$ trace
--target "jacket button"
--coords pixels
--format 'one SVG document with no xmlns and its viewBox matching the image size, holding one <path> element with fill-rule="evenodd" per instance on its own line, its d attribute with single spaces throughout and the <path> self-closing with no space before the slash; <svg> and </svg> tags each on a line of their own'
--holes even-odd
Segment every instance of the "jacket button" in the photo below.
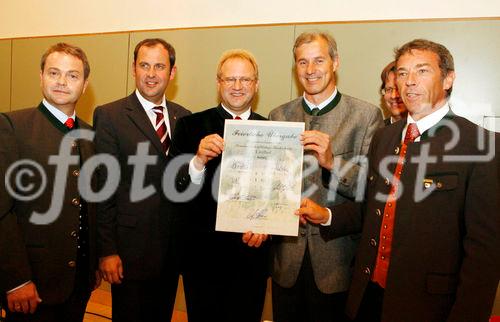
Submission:
<svg viewBox="0 0 500 322">
<path fill-rule="evenodd" d="M 388 178 L 385 178 L 384 181 L 385 185 L 389 186 L 390 184 L 390 182 Z"/>
<path fill-rule="evenodd" d="M 68 265 L 68 267 L 72 268 L 76 267 L 76 262 L 74 261 L 69 261 L 67 265 Z"/>
<path fill-rule="evenodd" d="M 71 145 L 73 148 L 76 148 L 78 145 L 76 141 L 73 141 Z"/>
<path fill-rule="evenodd" d="M 374 180 L 374 176 L 372 174 L 369 178 L 369 180 L 370 182 Z"/>
<path fill-rule="evenodd" d="M 400 150 L 399 146 L 398 148 L 397 146 L 394 151 L 396 153 L 394 154 L 399 154 Z"/>
<path fill-rule="evenodd" d="M 78 177 L 80 173 L 79 170 L 74 170 L 72 173 L 72 174 L 74 177 Z"/>
<path fill-rule="evenodd" d="M 73 198 L 71 202 L 73 206 L 77 207 L 80 206 L 80 202 L 78 198 Z"/>
<path fill-rule="evenodd" d="M 382 214 L 380 209 L 376 209 L 375 213 L 376 213 L 377 216 L 381 216 L 381 214 Z"/>
<path fill-rule="evenodd" d="M 371 246 L 376 247 L 377 245 L 377 241 L 373 238 L 371 238 L 369 243 L 370 243 Z"/>
<path fill-rule="evenodd" d="M 70 236 L 76 238 L 77 236 L 77 231 L 72 231 L 70 234 Z"/>
<path fill-rule="evenodd" d="M 306 235 L 306 232 L 302 231 L 301 233 L 300 231 L 300 235 L 303 237 L 307 236 Z"/>
<path fill-rule="evenodd" d="M 363 270 L 363 273 L 367 275 L 370 275 L 371 274 L 371 270 L 367 267 L 366 266 Z"/>
</svg>

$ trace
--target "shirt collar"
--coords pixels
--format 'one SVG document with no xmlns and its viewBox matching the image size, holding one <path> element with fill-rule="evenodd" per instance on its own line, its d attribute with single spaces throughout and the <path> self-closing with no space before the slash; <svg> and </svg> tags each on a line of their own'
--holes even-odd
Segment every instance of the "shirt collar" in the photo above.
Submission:
<svg viewBox="0 0 500 322">
<path fill-rule="evenodd" d="M 331 96 L 329 97 L 318 105 L 316 105 L 313 103 L 307 100 L 306 96 L 304 91 L 303 96 L 305 102 L 310 109 L 311 110 L 315 108 L 322 109 L 326 106 L 331 102 L 332 102 L 335 97 L 337 94 L 337 89 L 335 86 L 335 89 Z"/>
<path fill-rule="evenodd" d="M 64 113 L 56 107 L 51 104 L 44 98 L 42 102 L 49 112 L 59 121 L 64 124 L 67 120 L 68 118 L 72 118 L 74 120 L 76 119 L 76 115 L 75 111 L 73 111 L 73 115 L 69 117 Z"/>
<path fill-rule="evenodd" d="M 166 101 L 165 96 L 163 96 L 161 104 L 158 105 L 151 102 L 144 98 L 136 88 L 135 93 L 139 101 L 146 112 L 150 111 L 151 110 L 155 107 L 158 106 L 162 106 L 165 110 L 166 106 Z"/>
<path fill-rule="evenodd" d="M 417 121 L 414 120 L 408 112 L 408 115 L 406 128 L 409 123 L 416 123 L 418 129 L 421 134 L 423 133 L 438 123 L 450 110 L 449 104 L 447 101 L 443 106 L 432 113 L 428 115 Z"/>
<path fill-rule="evenodd" d="M 244 112 L 239 115 L 239 117 L 243 120 L 248 120 L 251 114 L 251 108 L 249 108 Z M 236 114 L 232 112 L 232 111 L 225 107 L 223 103 L 221 103 L 222 108 L 228 113 L 232 116 L 233 120 L 235 118 Z"/>
</svg>

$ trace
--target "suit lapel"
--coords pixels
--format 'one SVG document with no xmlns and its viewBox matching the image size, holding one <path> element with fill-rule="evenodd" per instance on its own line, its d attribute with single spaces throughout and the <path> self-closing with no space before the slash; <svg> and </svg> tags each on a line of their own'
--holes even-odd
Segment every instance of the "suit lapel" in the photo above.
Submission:
<svg viewBox="0 0 500 322">
<path fill-rule="evenodd" d="M 260 120 L 260 118 L 258 118 L 256 113 L 252 112 L 251 113 L 249 117 L 249 120 Z"/>
<path fill-rule="evenodd" d="M 178 116 L 178 110 L 173 104 L 168 101 L 166 101 L 167 110 L 170 128 L 170 135 L 173 135 Z"/>
<path fill-rule="evenodd" d="M 217 120 L 221 129 L 224 129 L 225 121 L 227 119 L 232 119 L 232 116 L 226 111 L 225 111 L 223 107 L 219 104 L 216 109 L 216 114 L 218 115 Z"/>
<path fill-rule="evenodd" d="M 159 155 L 166 157 L 162 147 L 161 142 L 156 133 L 152 125 L 150 120 L 136 96 L 133 92 L 128 98 L 128 103 L 126 109 L 127 116 L 129 117 L 133 124 L 135 124 L 138 128 L 149 140 L 157 150 Z"/>
</svg>

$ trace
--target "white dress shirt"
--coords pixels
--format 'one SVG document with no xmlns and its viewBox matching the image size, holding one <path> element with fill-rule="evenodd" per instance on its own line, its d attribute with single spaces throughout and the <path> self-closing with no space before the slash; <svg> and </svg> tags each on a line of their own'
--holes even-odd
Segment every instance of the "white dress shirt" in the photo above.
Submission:
<svg viewBox="0 0 500 322">
<path fill-rule="evenodd" d="M 169 118 L 167 109 L 165 96 L 163 96 L 161 104 L 155 104 L 149 101 L 143 97 L 137 89 L 136 89 L 135 93 L 138 99 L 145 111 L 154 129 L 156 126 L 156 122 L 157 114 L 153 111 L 154 107 L 158 106 L 162 106 L 163 108 L 163 112 L 165 123 L 167 128 L 167 132 L 171 138 L 171 132 Z"/>
<path fill-rule="evenodd" d="M 310 109 L 311 111 L 315 108 L 317 108 L 320 110 L 321 110 L 325 107 L 332 102 L 337 94 L 337 88 L 335 88 L 335 89 L 331 96 L 329 97 L 318 105 L 316 105 L 313 103 L 307 100 L 305 93 L 303 95 L 304 100 L 306 104 Z"/>
<path fill-rule="evenodd" d="M 76 116 L 75 110 L 74 112 L 73 110 L 73 115 L 69 117 L 64 113 L 60 110 L 51 104 L 44 98 L 42 102 L 52 115 L 63 124 L 67 121 L 68 118 L 72 118 L 75 122 Z"/>
</svg>

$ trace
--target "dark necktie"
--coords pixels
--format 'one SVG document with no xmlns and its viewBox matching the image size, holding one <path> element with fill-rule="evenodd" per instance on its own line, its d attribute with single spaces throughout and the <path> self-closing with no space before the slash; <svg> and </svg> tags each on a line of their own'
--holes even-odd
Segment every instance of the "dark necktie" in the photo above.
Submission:
<svg viewBox="0 0 500 322">
<path fill-rule="evenodd" d="M 393 174 L 392 185 L 386 178 L 386 183 L 391 185 L 390 191 L 385 205 L 380 232 L 379 244 L 375 267 L 372 280 L 384 288 L 386 287 L 387 275 L 390 262 L 396 209 L 396 205 L 398 189 L 398 183 L 402 172 L 407 149 L 407 144 L 414 141 L 420 134 L 416 123 L 410 123 L 408 126 L 403 143 L 401 147 L 397 164 Z"/>
<path fill-rule="evenodd" d="M 68 118 L 64 124 L 69 130 L 73 129 L 74 125 L 75 122 L 73 118 Z"/>
<path fill-rule="evenodd" d="M 311 110 L 311 115 L 314 116 L 318 116 L 320 112 L 320 109 L 316 107 Z"/>
<path fill-rule="evenodd" d="M 169 135 L 168 134 L 163 111 L 163 107 L 161 106 L 157 106 L 153 108 L 153 110 L 156 114 L 156 123 L 155 128 L 157 135 L 162 143 L 163 151 L 166 153 L 169 147 L 170 141 Z"/>
</svg>

